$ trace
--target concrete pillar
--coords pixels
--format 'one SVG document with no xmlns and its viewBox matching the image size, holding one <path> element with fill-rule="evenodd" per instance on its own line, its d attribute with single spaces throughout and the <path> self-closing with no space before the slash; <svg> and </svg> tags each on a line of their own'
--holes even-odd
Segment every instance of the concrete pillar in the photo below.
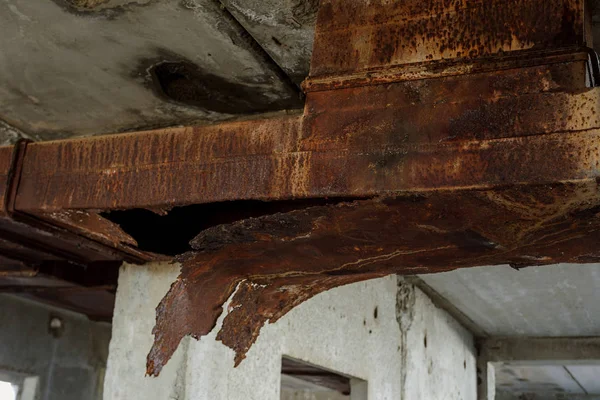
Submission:
<svg viewBox="0 0 600 400">
<path fill-rule="evenodd" d="M 156 306 L 178 274 L 178 266 L 163 264 L 142 266 L 123 265 L 120 275 L 105 389 L 105 400 L 123 400 L 132 398 L 194 400 L 214 399 L 243 400 L 280 400 L 281 357 L 287 356 L 367 382 L 361 389 L 367 391 L 368 399 L 447 399 L 476 400 L 476 379 L 473 337 L 443 311 L 435 307 L 423 293 L 393 276 L 338 288 L 317 296 L 298 307 L 276 323 L 265 325 L 257 341 L 238 368 L 233 368 L 234 352 L 215 340 L 217 330 L 199 340 L 185 339 L 158 378 L 145 377 L 145 361 L 153 339 L 151 332 L 154 322 Z M 356 387 L 352 400 L 361 388 Z"/>
<path fill-rule="evenodd" d="M 496 394 L 495 374 L 494 365 L 490 362 L 486 355 L 479 353 L 477 361 L 477 400 L 495 400 Z"/>
</svg>

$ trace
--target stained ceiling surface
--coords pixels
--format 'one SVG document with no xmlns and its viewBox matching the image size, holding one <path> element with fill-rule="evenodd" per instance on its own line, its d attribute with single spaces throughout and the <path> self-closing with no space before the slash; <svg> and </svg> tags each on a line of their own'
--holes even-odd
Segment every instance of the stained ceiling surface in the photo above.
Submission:
<svg viewBox="0 0 600 400">
<path fill-rule="evenodd" d="M 508 266 L 483 267 L 458 270 L 446 273 L 420 276 L 426 283 L 457 308 L 488 336 L 520 336 L 543 337 L 596 336 L 600 333 L 600 305 L 598 301 L 600 282 L 600 264 L 561 264 L 552 266 L 528 267 L 518 271 Z"/>
<path fill-rule="evenodd" d="M 118 132 L 221 120 L 240 115 L 298 109 L 303 106 L 299 84 L 308 73 L 317 7 L 317 0 L 223 0 L 1 0 L 0 5 L 0 97 L 0 132 L 5 142 L 12 140 L 18 130 L 35 140 L 49 140 L 77 136 Z"/>
</svg>

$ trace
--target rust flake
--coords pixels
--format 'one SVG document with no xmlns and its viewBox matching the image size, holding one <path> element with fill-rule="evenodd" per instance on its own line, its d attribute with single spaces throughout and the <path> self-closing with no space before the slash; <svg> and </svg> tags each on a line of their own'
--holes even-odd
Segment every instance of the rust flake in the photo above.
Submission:
<svg viewBox="0 0 600 400">
<path fill-rule="evenodd" d="M 274 323 L 297 305 L 324 291 L 346 284 L 391 274 L 422 274 L 475 266 L 507 264 L 522 266 L 598 260 L 596 246 L 600 233 L 600 198 L 596 181 L 585 183 L 522 187 L 490 191 L 465 191 L 392 198 L 383 198 L 315 207 L 246 220 L 205 230 L 192 243 L 193 251 L 181 257 L 182 266 L 181 275 L 157 308 L 157 321 L 154 329 L 155 341 L 148 358 L 147 374 L 158 375 L 184 336 L 191 335 L 199 340 L 213 329 L 227 299 L 233 295 L 228 312 L 217 338 L 236 352 L 235 365 L 242 361 L 266 322 Z"/>
</svg>

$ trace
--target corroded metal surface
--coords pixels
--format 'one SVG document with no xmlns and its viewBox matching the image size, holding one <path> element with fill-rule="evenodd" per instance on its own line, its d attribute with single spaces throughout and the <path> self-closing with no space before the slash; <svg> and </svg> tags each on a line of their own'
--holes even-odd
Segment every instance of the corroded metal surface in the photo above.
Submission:
<svg viewBox="0 0 600 400">
<path fill-rule="evenodd" d="M 65 211 L 54 213 L 55 223 L 51 224 L 29 214 L 22 213 L 15 209 L 15 200 L 21 181 L 21 173 L 25 158 L 27 142 L 19 142 L 14 147 L 0 147 L 0 251 L 0 292 L 7 291 L 25 293 L 30 297 L 73 310 L 84 313 L 93 318 L 109 320 L 114 302 L 114 294 L 101 287 L 88 287 L 79 276 L 81 269 L 100 264 L 105 276 L 113 276 L 113 272 L 124 259 L 138 261 L 145 258 L 135 258 L 142 253 L 131 248 L 131 254 L 123 250 L 123 245 L 132 246 L 136 243 L 117 227 L 93 212 Z M 40 270 L 52 272 L 52 274 L 68 278 L 72 276 L 74 280 L 62 280 L 50 275 L 40 276 Z M 56 284 L 75 289 L 67 291 L 54 290 Z M 85 230 L 86 235 L 80 235 L 81 230 Z"/>
<path fill-rule="evenodd" d="M 240 200 L 335 199 L 330 202 L 279 209 L 276 203 L 268 214 L 206 228 L 192 243 L 193 251 L 182 256 L 182 274 L 158 307 L 154 346 L 148 358 L 148 374 L 158 374 L 185 334 L 200 338 L 212 330 L 228 297 L 232 302 L 217 338 L 236 351 L 236 364 L 242 361 L 266 321 L 275 322 L 297 305 L 319 293 L 341 285 L 390 274 L 427 273 L 465 267 L 511 263 L 516 267 L 564 262 L 599 262 L 600 92 L 600 88 L 589 88 L 583 0 L 432 0 L 428 1 L 322 0 L 305 114 L 75 140 L 32 144 L 16 148 L 19 156 L 8 162 L 9 151 L 0 148 L 0 196 L 4 193 L 5 216 L 0 227 L 55 258 L 84 265 L 108 261 L 156 259 L 156 255 L 137 250 L 135 238 L 98 213 L 143 208 L 165 216 L 173 207 Z M 24 251 L 19 246 L 4 249 L 15 257 Z"/>
<path fill-rule="evenodd" d="M 404 1 L 368 0 L 345 1 L 337 0 L 323 0 L 319 11 L 311 69 L 311 76 L 338 75 L 390 67 L 390 66 L 457 58 L 472 59 L 516 52 L 550 51 L 554 49 L 579 47 L 585 45 L 584 0 L 474 0 L 408 0 Z"/>
<path fill-rule="evenodd" d="M 564 262 L 580 263 L 600 261 L 597 245 L 600 235 L 600 190 L 597 181 L 585 183 L 516 187 L 504 190 L 440 192 L 396 198 L 380 198 L 311 208 L 246 220 L 209 229 L 201 233 L 192 243 L 194 251 L 179 258 L 183 265 L 181 274 L 157 309 L 154 345 L 148 357 L 148 374 L 157 375 L 185 336 L 202 337 L 213 329 L 227 299 L 234 294 L 217 339 L 236 351 L 236 364 L 242 361 L 265 322 L 275 322 L 297 305 L 317 294 L 341 285 L 391 274 L 422 274 L 483 265 L 511 264 L 517 266 L 543 265 Z"/>
<path fill-rule="evenodd" d="M 294 185 L 300 178 L 289 175 L 295 168 L 300 174 L 302 155 L 295 152 L 300 135 L 301 115 L 263 120 L 254 120 L 188 128 L 177 128 L 131 134 L 55 142 L 37 143 L 30 145 L 27 163 L 23 171 L 23 181 L 17 199 L 17 207 L 22 211 L 38 210 L 49 212 L 65 209 L 94 209 L 99 210 L 141 208 L 164 210 L 177 205 L 194 204 L 245 198 L 279 199 L 295 192 Z"/>
<path fill-rule="evenodd" d="M 48 219 L 52 219 L 58 225 L 77 231 L 81 230 L 85 232 L 90 236 L 96 238 L 100 241 L 106 242 L 114 247 L 118 247 L 122 244 L 137 246 L 137 242 L 132 237 L 128 235 L 117 225 L 99 216 L 98 214 L 85 211 L 75 210 L 64 210 L 66 211 L 55 212 L 47 216 Z"/>
<path fill-rule="evenodd" d="M 418 143 L 436 144 L 476 139 L 494 139 L 569 131 L 579 131 L 600 127 L 600 107 L 597 90 L 586 87 L 586 62 L 578 61 L 435 79 L 430 79 L 344 89 L 308 94 L 306 121 L 310 135 L 305 141 L 330 141 L 334 139 L 345 148 L 367 147 L 362 142 L 366 137 L 372 147 Z"/>
<path fill-rule="evenodd" d="M 359 71 L 341 75 L 312 76 L 304 81 L 302 85 L 305 92 L 325 91 L 346 88 L 386 84 L 395 82 L 414 81 L 426 79 L 484 73 L 498 71 L 581 61 L 586 61 L 590 52 L 589 49 L 582 49 L 578 51 L 566 50 L 549 51 L 543 54 L 536 53 L 525 56 L 505 56 L 470 60 L 454 59 L 437 62 L 427 62 L 396 66 L 392 66 L 381 69 L 365 71 Z"/>
<path fill-rule="evenodd" d="M 370 196 L 383 192 L 389 193 L 464 188 L 485 188 L 508 184 L 547 183 L 557 181 L 596 179 L 599 156 L 597 149 L 600 129 L 511 138 L 421 143 L 407 143 L 405 135 L 397 135 L 394 127 L 379 130 L 367 117 L 362 123 L 325 117 L 313 123 L 340 127 L 335 136 L 310 136 L 301 141 L 305 150 L 285 153 L 285 147 L 299 145 L 297 140 L 278 141 L 274 139 L 265 153 L 226 156 L 210 157 L 211 150 L 233 142 L 215 138 L 214 146 L 199 146 L 193 139 L 193 133 L 202 135 L 201 129 L 191 130 L 189 135 L 182 135 L 181 149 L 187 144 L 200 152 L 188 159 L 127 166 L 78 168 L 68 169 L 70 164 L 62 166 L 64 173 L 57 172 L 53 175 L 39 165 L 30 166 L 35 174 L 27 176 L 17 203 L 22 211 L 39 210 L 46 212 L 75 208 L 108 210 L 133 208 L 168 209 L 174 206 L 232 200 L 277 200 L 310 197 Z M 156 142 L 132 137 L 136 146 L 148 143 L 146 155 L 165 150 L 168 159 L 181 156 L 171 145 L 173 141 L 157 135 L 148 136 Z M 245 137 L 235 144 L 241 152 L 252 151 L 251 138 Z M 595 90 L 583 96 L 590 101 L 583 107 L 596 108 Z M 471 132 L 465 130 L 464 135 L 487 135 L 484 130 Z M 497 123 L 506 125 L 506 115 L 498 115 Z M 51 181 L 47 189 L 36 184 Z M 112 176 L 104 176 L 105 167 L 110 169 Z M 86 148 L 93 148 L 93 143 L 83 142 Z M 131 144 L 117 139 L 111 143 Z"/>
<path fill-rule="evenodd" d="M 29 213 L 51 213 L 65 209 L 100 210 L 140 208 L 168 210 L 174 206 L 236 200 L 273 200 L 348 196 L 361 197 L 402 192 L 465 188 L 489 188 L 507 184 L 534 184 L 596 178 L 599 155 L 597 145 L 600 122 L 599 89 L 585 87 L 585 66 L 582 61 L 557 64 L 460 76 L 309 93 L 305 115 L 237 122 L 191 128 L 179 128 L 117 136 L 34 144 L 30 146 L 16 205 L 19 210 Z"/>
</svg>

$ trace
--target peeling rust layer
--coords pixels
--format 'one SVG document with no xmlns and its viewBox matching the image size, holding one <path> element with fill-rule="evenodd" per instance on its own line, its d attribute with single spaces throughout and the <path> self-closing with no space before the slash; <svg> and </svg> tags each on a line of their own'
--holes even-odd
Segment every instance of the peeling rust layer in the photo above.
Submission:
<svg viewBox="0 0 600 400">
<path fill-rule="evenodd" d="M 583 263 L 600 261 L 597 244 L 600 239 L 600 190 L 597 181 L 585 183 L 531 186 L 489 191 L 440 192 L 396 198 L 381 198 L 310 208 L 222 225 L 203 231 L 192 243 L 193 251 L 181 257 L 182 267 L 181 275 L 158 307 L 154 345 L 148 357 L 148 374 L 157 376 L 184 336 L 190 335 L 198 339 L 212 330 L 225 302 L 235 291 L 218 338 L 236 352 L 236 365 L 242 361 L 265 322 L 275 322 L 297 305 L 319 293 L 341 285 L 392 274 L 423 274 L 474 266 L 508 264 L 519 266 L 544 265 L 564 262 Z"/>
<path fill-rule="evenodd" d="M 517 52 L 533 52 L 581 46 L 585 44 L 584 19 L 584 0 L 436 0 L 432 1 L 412 0 L 401 1 L 371 0 L 344 1 L 340 0 L 323 0 L 319 11 L 311 69 L 311 76 L 340 75 L 361 71 L 385 68 L 391 66 L 456 58 L 468 60 Z"/>
<path fill-rule="evenodd" d="M 114 259 L 137 263 L 150 261 L 167 260 L 171 258 L 162 255 L 138 250 L 136 240 L 126 233 L 116 224 L 101 216 L 96 212 L 81 210 L 64 210 L 49 213 L 41 212 L 30 212 L 29 215 L 37 219 L 41 222 L 56 228 L 61 228 L 78 236 L 96 242 L 97 246 L 107 248 L 104 252 L 114 254 Z"/>
<path fill-rule="evenodd" d="M 75 210 L 67 210 L 53 213 L 48 217 L 65 227 L 75 230 L 85 229 L 90 236 L 95 237 L 100 241 L 104 241 L 111 244 L 113 247 L 117 247 L 121 244 L 127 244 L 133 246 L 137 246 L 137 242 L 132 237 L 128 235 L 117 225 L 101 217 L 97 214 L 93 213 Z"/>
</svg>

